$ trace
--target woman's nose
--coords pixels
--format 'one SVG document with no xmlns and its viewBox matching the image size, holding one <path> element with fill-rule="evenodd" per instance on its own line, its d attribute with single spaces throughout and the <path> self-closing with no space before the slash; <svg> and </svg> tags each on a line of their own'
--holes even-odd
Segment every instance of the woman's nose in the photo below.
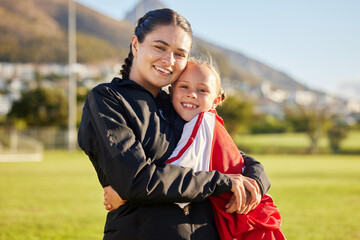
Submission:
<svg viewBox="0 0 360 240">
<path fill-rule="evenodd" d="M 167 52 L 163 57 L 163 59 L 162 59 L 164 63 L 165 63 L 169 66 L 173 66 L 175 64 L 175 60 L 174 53 L 172 52 Z"/>
</svg>

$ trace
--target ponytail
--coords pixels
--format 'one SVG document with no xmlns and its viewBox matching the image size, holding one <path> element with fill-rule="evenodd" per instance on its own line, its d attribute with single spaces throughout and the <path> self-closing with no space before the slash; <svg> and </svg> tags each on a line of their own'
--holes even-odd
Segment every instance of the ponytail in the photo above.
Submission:
<svg viewBox="0 0 360 240">
<path fill-rule="evenodd" d="M 121 68 L 120 73 L 121 74 L 123 79 L 129 79 L 130 71 L 132 64 L 132 62 L 134 57 L 132 51 L 132 44 L 130 44 L 130 49 L 127 59 L 126 57 L 122 66 L 122 70 Z"/>
</svg>

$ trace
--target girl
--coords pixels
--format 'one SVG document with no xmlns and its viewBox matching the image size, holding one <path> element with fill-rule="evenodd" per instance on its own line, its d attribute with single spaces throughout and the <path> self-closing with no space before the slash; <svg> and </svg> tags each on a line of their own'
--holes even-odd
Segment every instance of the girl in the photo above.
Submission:
<svg viewBox="0 0 360 240">
<path fill-rule="evenodd" d="M 237 151 L 237 147 L 224 127 L 222 120 L 216 113 L 215 108 L 219 104 L 226 98 L 221 89 L 221 83 L 219 74 L 211 64 L 198 60 L 189 60 L 186 68 L 178 80 L 174 83 L 170 89 L 174 108 L 181 118 L 188 122 L 185 124 L 183 133 L 178 144 L 167 163 L 170 163 L 185 167 L 190 167 L 196 171 L 207 170 L 217 170 L 227 174 L 241 173 L 244 163 L 241 154 Z M 217 196 L 209 196 L 214 209 L 216 222 L 220 238 L 224 240 L 235 239 L 286 239 L 280 230 L 281 222 L 280 215 L 270 196 L 266 195 L 261 199 L 261 203 L 250 213 L 246 212 L 242 215 L 238 214 L 230 214 L 225 211 L 227 203 L 231 196 L 228 192 Z M 179 204 L 185 211 L 189 211 L 187 204 Z"/>
<path fill-rule="evenodd" d="M 258 180 L 255 184 L 239 174 L 233 175 L 222 174 L 218 171 L 201 171 L 195 174 L 192 169 L 164 163 L 170 156 L 180 137 L 184 121 L 171 111 L 167 94 L 160 91 L 161 87 L 173 83 L 185 68 L 192 43 L 192 33 L 190 25 L 181 15 L 169 9 L 160 9 L 149 12 L 139 20 L 131 41 L 130 52 L 121 72 L 122 78 L 114 78 L 111 83 L 100 84 L 90 91 L 85 103 L 78 135 L 79 145 L 89 157 L 96 170 L 99 180 L 103 187 L 111 185 L 122 198 L 128 201 L 117 209 L 108 213 L 104 233 L 104 239 L 219 239 L 208 196 L 232 191 L 236 199 L 228 205 L 228 212 L 243 211 L 245 204 L 240 200 L 244 197 L 245 187 L 250 191 L 254 191 L 258 183 L 265 193 L 270 186 L 261 164 L 246 156 L 248 176 Z M 191 202 L 191 213 L 187 215 L 172 202 Z"/>
</svg>

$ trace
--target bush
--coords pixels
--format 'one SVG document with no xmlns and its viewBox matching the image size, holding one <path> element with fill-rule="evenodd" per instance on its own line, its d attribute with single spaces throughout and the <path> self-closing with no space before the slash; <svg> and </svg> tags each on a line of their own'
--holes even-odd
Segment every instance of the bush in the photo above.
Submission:
<svg viewBox="0 0 360 240">
<path fill-rule="evenodd" d="M 285 122 L 280 120 L 274 116 L 270 115 L 267 115 L 263 116 L 259 116 L 258 115 L 257 120 L 250 124 L 249 129 L 250 127 L 250 132 L 254 134 L 265 133 L 283 133 L 287 130 Z"/>
<path fill-rule="evenodd" d="M 348 129 L 346 125 L 344 124 L 337 124 L 335 125 L 334 125 L 327 130 L 327 135 L 329 143 L 331 150 L 335 153 L 339 153 L 341 142 L 345 139 L 346 139 L 348 133 Z"/>
</svg>

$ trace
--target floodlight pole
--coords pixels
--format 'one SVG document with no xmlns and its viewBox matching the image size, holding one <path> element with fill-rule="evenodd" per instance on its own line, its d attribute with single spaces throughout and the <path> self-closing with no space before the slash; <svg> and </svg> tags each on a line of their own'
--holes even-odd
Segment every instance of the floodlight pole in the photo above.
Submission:
<svg viewBox="0 0 360 240">
<path fill-rule="evenodd" d="M 76 90 L 77 86 L 75 68 L 74 70 L 77 59 L 76 44 L 76 0 L 68 0 L 68 52 L 69 50 L 68 57 L 68 68 L 69 72 L 68 91 L 68 150 L 71 151 L 76 149 L 77 136 L 76 131 L 76 114 L 77 110 L 76 97 Z"/>
</svg>

